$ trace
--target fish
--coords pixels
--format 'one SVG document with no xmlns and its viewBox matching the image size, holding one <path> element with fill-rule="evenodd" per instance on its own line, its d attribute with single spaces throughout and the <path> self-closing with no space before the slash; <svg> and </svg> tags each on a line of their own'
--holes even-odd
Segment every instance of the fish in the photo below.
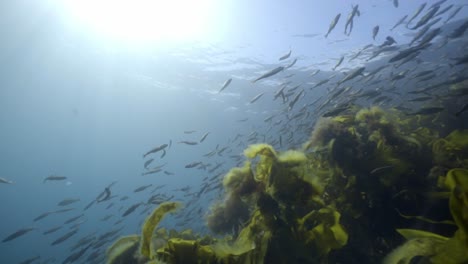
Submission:
<svg viewBox="0 0 468 264">
<path fill-rule="evenodd" d="M 448 0 L 441 0 L 439 1 L 434 3 L 428 8 L 432 8 L 438 6 L 439 6 L 446 2 Z"/>
<path fill-rule="evenodd" d="M 435 6 L 426 13 L 417 23 L 413 28 L 409 28 L 412 30 L 414 30 L 426 24 L 430 19 L 434 17 L 435 13 L 439 10 L 440 6 Z"/>
<path fill-rule="evenodd" d="M 403 59 L 407 57 L 413 53 L 417 52 L 431 45 L 430 43 L 427 43 L 423 45 L 420 45 L 406 49 L 401 51 L 396 55 L 389 60 L 389 63 L 395 62 L 399 60 Z"/>
<path fill-rule="evenodd" d="M 144 203 L 141 202 L 136 204 L 135 204 L 130 207 L 123 213 L 122 217 L 123 217 L 127 216 L 133 212 L 140 206 Z"/>
<path fill-rule="evenodd" d="M 265 93 L 261 93 L 252 98 L 250 102 L 249 103 L 251 104 L 255 102 L 261 98 L 264 94 Z"/>
<path fill-rule="evenodd" d="M 147 184 L 149 185 L 144 185 L 137 188 L 133 191 L 134 193 L 143 191 L 148 188 L 152 186 L 152 184 Z"/>
<path fill-rule="evenodd" d="M 409 15 L 406 15 L 399 19 L 398 22 L 390 29 L 391 31 L 399 26 L 404 23 L 406 19 L 408 16 Z"/>
<path fill-rule="evenodd" d="M 363 74 L 365 67 L 360 67 L 349 73 L 341 80 L 337 83 L 339 85 L 345 82 L 355 78 L 356 77 Z"/>
<path fill-rule="evenodd" d="M 468 103 L 464 105 L 460 110 L 455 113 L 455 116 L 459 117 L 457 116 L 459 116 L 464 112 L 468 110 Z"/>
<path fill-rule="evenodd" d="M 155 160 L 152 158 L 148 160 L 144 163 L 144 168 L 147 169 L 147 167 Z"/>
<path fill-rule="evenodd" d="M 78 229 L 74 229 L 76 230 L 73 230 L 60 237 L 51 243 L 51 245 L 57 245 L 65 241 L 75 234 L 77 233 Z"/>
<path fill-rule="evenodd" d="M 262 79 L 264 79 L 272 76 L 284 70 L 285 68 L 282 66 L 280 66 L 262 75 L 256 79 L 252 81 L 254 83 Z"/>
<path fill-rule="evenodd" d="M 420 97 L 408 100 L 408 101 L 413 102 L 418 102 L 427 101 L 433 99 L 433 97 L 429 96 L 422 96 L 424 97 Z"/>
<path fill-rule="evenodd" d="M 456 28 L 449 36 L 449 38 L 453 39 L 456 38 L 463 36 L 468 27 L 468 20 L 466 20 L 463 24 Z"/>
<path fill-rule="evenodd" d="M 464 6 L 459 6 L 455 11 L 454 9 L 454 13 L 453 11 L 444 22 L 445 25 L 448 21 L 450 21 L 457 13 L 458 15 L 458 13 L 463 7 Z"/>
<path fill-rule="evenodd" d="M 398 0 L 393 0 L 393 4 L 395 8 L 398 8 L 399 4 Z"/>
<path fill-rule="evenodd" d="M 152 149 L 143 155 L 143 157 L 144 159 L 147 155 L 158 152 L 164 150 L 167 146 L 168 148 L 168 144 L 163 144 L 159 146 Z"/>
<path fill-rule="evenodd" d="M 288 53 L 284 55 L 279 58 L 280 62 L 282 60 L 288 59 L 290 57 L 292 50 L 288 50 L 290 51 Z"/>
<path fill-rule="evenodd" d="M 47 177 L 43 180 L 43 184 L 44 183 L 47 181 L 59 181 L 67 179 L 67 177 L 63 176 L 53 175 L 51 175 Z"/>
<path fill-rule="evenodd" d="M 223 91 L 223 90 L 227 88 L 232 81 L 232 78 L 231 78 L 227 80 L 226 80 L 222 87 L 218 92 L 219 93 Z"/>
<path fill-rule="evenodd" d="M 10 241 L 22 236 L 28 233 L 33 230 L 35 230 L 35 228 L 23 228 L 11 234 L 2 240 L 2 243 Z"/>
<path fill-rule="evenodd" d="M 160 157 L 160 159 L 164 158 L 166 154 L 166 150 L 163 150 L 163 152 Z"/>
<path fill-rule="evenodd" d="M 295 58 L 289 65 L 285 66 L 285 70 L 286 69 L 290 68 L 296 64 L 297 60 L 297 58 Z M 288 76 L 291 77 L 291 76 L 292 75 Z"/>
<path fill-rule="evenodd" d="M 64 224 L 68 224 L 73 222 L 84 216 L 84 214 L 80 214 L 80 215 L 73 217 L 65 221 Z"/>
<path fill-rule="evenodd" d="M 58 203 L 58 206 L 66 206 L 73 203 L 80 201 L 80 199 L 78 198 L 68 198 L 66 199 L 65 199 Z"/>
<path fill-rule="evenodd" d="M 23 261 L 22 261 L 19 263 L 17 264 L 30 264 L 37 260 L 41 258 L 41 256 L 34 256 L 36 257 L 32 257 Z"/>
<path fill-rule="evenodd" d="M 407 114 L 408 115 L 429 115 L 438 113 L 444 110 L 444 108 L 442 107 L 424 107 L 415 112 Z"/>
<path fill-rule="evenodd" d="M 421 4 L 414 14 L 413 15 L 409 20 L 407 23 L 407 26 L 421 13 L 427 4 L 426 2 L 422 4 Z"/>
<path fill-rule="evenodd" d="M 430 26 L 428 25 L 424 27 L 415 34 L 413 38 L 410 42 L 409 44 L 410 46 L 424 35 L 430 28 Z"/>
<path fill-rule="evenodd" d="M 432 30 L 425 35 L 418 44 L 419 46 L 424 45 L 428 43 L 434 39 L 441 31 L 441 29 L 440 28 L 436 28 Z"/>
<path fill-rule="evenodd" d="M 326 39 L 331 32 L 336 26 L 339 21 L 340 17 L 341 17 L 341 13 L 338 13 L 335 17 L 330 24 L 329 28 L 326 34 L 325 33 L 325 37 Z"/>
<path fill-rule="evenodd" d="M 192 145 L 197 145 L 198 143 L 199 142 L 191 141 L 180 141 L 177 143 L 181 144 Z"/>
<path fill-rule="evenodd" d="M 451 58 L 451 60 L 455 60 L 454 66 L 455 65 L 465 64 L 468 63 L 468 55 L 465 55 L 465 56 L 457 58 Z M 451 66 L 453 66 L 452 64 Z"/>
<path fill-rule="evenodd" d="M 330 81 L 330 79 L 325 79 L 321 81 L 320 81 L 317 83 L 312 87 L 310 88 L 312 89 L 324 84 Z"/>
<path fill-rule="evenodd" d="M 343 60 L 344 60 L 344 56 L 342 56 L 337 63 L 332 69 L 333 71 L 342 64 Z"/>
<path fill-rule="evenodd" d="M 93 246 L 93 243 L 89 243 L 87 246 L 83 247 L 80 251 L 70 254 L 62 263 L 62 264 L 73 263 L 78 260 L 81 256 L 83 256 L 88 249 L 92 246 Z"/>
<path fill-rule="evenodd" d="M 196 130 L 187 130 L 189 131 L 185 131 L 182 133 L 187 134 L 192 134 L 196 132 Z"/>
<path fill-rule="evenodd" d="M 200 140 L 199 143 L 202 143 L 207 137 L 210 133 L 211 132 L 208 132 L 204 134 Z"/>
<path fill-rule="evenodd" d="M 385 41 L 379 46 L 381 48 L 385 46 L 390 46 L 396 43 L 397 43 L 394 39 L 393 37 L 389 36 L 387 36 Z"/>
<path fill-rule="evenodd" d="M 452 4 L 448 6 L 434 15 L 434 17 L 440 16 L 441 15 L 445 13 L 449 10 L 455 5 Z"/>
<path fill-rule="evenodd" d="M 174 175 L 174 173 L 167 171 L 162 172 L 167 175 Z"/>
<path fill-rule="evenodd" d="M 0 178 L 0 183 L 9 184 L 13 184 L 13 182 L 4 178 Z"/>
<path fill-rule="evenodd" d="M 203 163 L 201 162 L 195 162 L 185 165 L 185 168 L 193 168 Z"/>
<path fill-rule="evenodd" d="M 373 31 L 373 35 L 372 36 L 374 41 L 379 31 L 379 26 L 378 25 L 374 27 L 372 33 Z"/>
<path fill-rule="evenodd" d="M 54 227 L 47 230 L 43 232 L 43 235 L 45 235 L 53 233 L 57 231 L 63 227 L 61 226 L 56 226 L 58 227 Z"/>
<path fill-rule="evenodd" d="M 289 112 L 294 106 L 299 99 L 304 93 L 304 89 L 300 91 L 289 104 L 288 108 Z"/>
<path fill-rule="evenodd" d="M 106 187 L 102 193 L 101 191 L 101 193 L 96 199 L 97 203 L 105 201 L 109 199 L 110 199 L 111 193 L 110 188 L 108 187 Z"/>
<path fill-rule="evenodd" d="M 37 217 L 33 219 L 34 222 L 38 221 L 44 218 L 53 213 L 54 212 L 46 212 L 44 213 L 43 213 Z"/>
<path fill-rule="evenodd" d="M 154 174 L 159 172 L 163 170 L 161 169 L 157 168 L 159 169 L 153 169 L 146 172 L 142 173 L 142 177 L 143 176 L 151 174 Z"/>
<path fill-rule="evenodd" d="M 374 174 L 375 174 L 381 171 L 393 168 L 395 166 L 391 165 L 387 165 L 389 166 L 384 166 L 373 169 L 370 173 L 371 175 Z"/>
<path fill-rule="evenodd" d="M 353 28 L 353 20 L 356 15 L 360 16 L 360 12 L 358 9 L 359 5 L 355 5 L 357 6 L 353 6 L 352 9 L 351 13 L 349 14 L 345 25 L 345 29 L 344 33 L 348 35 L 348 37 L 351 33 Z M 347 34 L 348 26 L 349 27 L 349 31 Z"/>
<path fill-rule="evenodd" d="M 87 205 L 86 206 L 83 210 L 84 210 L 84 211 L 90 208 L 96 201 L 97 200 L 93 200 Z"/>
</svg>

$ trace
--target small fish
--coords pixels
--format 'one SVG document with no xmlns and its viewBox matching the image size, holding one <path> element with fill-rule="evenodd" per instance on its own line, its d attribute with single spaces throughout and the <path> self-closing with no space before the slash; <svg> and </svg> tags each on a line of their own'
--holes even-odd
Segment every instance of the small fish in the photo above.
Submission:
<svg viewBox="0 0 468 264">
<path fill-rule="evenodd" d="M 393 0 L 393 4 L 395 8 L 398 8 L 399 4 L 398 0 Z"/>
<path fill-rule="evenodd" d="M 463 7 L 464 6 L 462 6 L 458 7 L 455 11 L 454 9 L 454 13 L 453 11 L 444 22 L 444 24 L 445 24 L 455 16 Z"/>
<path fill-rule="evenodd" d="M 358 5 L 354 6 L 353 5 L 351 13 L 349 14 L 345 25 L 345 29 L 344 33 L 349 36 L 351 34 L 353 27 L 353 20 L 356 15 L 360 16 L 360 12 L 358 8 L 360 6 Z M 348 26 L 349 28 L 349 33 L 348 30 Z"/>
<path fill-rule="evenodd" d="M 417 23 L 413 28 L 410 28 L 413 30 L 418 28 L 426 24 L 430 19 L 434 17 L 435 13 L 439 10 L 440 6 L 435 6 L 426 13 Z"/>
<path fill-rule="evenodd" d="M 135 204 L 130 207 L 123 213 L 122 217 L 124 217 L 130 214 L 136 210 L 136 209 L 144 203 L 141 202 L 136 204 Z"/>
<path fill-rule="evenodd" d="M 143 155 L 143 157 L 144 159 L 147 155 L 158 152 L 164 150 L 167 146 L 168 148 L 168 144 L 164 144 L 162 145 L 161 145 L 157 147 L 154 148 Z"/>
<path fill-rule="evenodd" d="M 43 232 L 43 235 L 45 235 L 53 233 L 57 231 L 63 227 L 61 226 L 56 226 L 58 227 L 54 227 L 47 230 Z"/>
<path fill-rule="evenodd" d="M 411 17 L 407 23 L 407 26 L 421 13 L 427 4 L 428 3 L 424 3 L 422 4 L 421 4 L 412 17 Z"/>
<path fill-rule="evenodd" d="M 154 161 L 153 157 L 152 159 L 148 160 L 144 163 L 144 168 L 147 169 L 147 167 Z"/>
<path fill-rule="evenodd" d="M 455 116 L 459 117 L 457 116 L 459 116 L 464 112 L 468 110 L 468 103 L 464 105 L 460 110 L 455 113 Z"/>
<path fill-rule="evenodd" d="M 386 39 L 379 47 L 390 46 L 396 43 L 396 42 L 393 37 L 389 36 L 387 36 Z"/>
<path fill-rule="evenodd" d="M 249 103 L 251 104 L 255 102 L 261 98 L 264 94 L 265 93 L 261 93 L 257 95 L 253 98 L 252 99 Z"/>
<path fill-rule="evenodd" d="M 345 82 L 355 78 L 356 77 L 363 74 L 365 67 L 360 67 L 358 68 L 346 75 L 343 79 L 338 82 L 338 86 L 339 85 Z"/>
<path fill-rule="evenodd" d="M 23 228 L 13 233 L 2 240 L 2 243 L 10 241 L 15 239 L 28 233 L 33 230 L 35 230 L 35 228 Z"/>
<path fill-rule="evenodd" d="M 337 63 L 332 69 L 333 71 L 342 64 L 343 60 L 344 60 L 344 56 L 342 56 Z"/>
<path fill-rule="evenodd" d="M 152 186 L 152 184 L 147 184 L 149 185 L 144 185 L 137 188 L 132 192 L 136 192 L 134 193 L 139 192 L 143 191 L 148 188 Z"/>
<path fill-rule="evenodd" d="M 67 179 L 67 177 L 63 176 L 53 175 L 51 175 L 47 177 L 43 180 L 43 184 L 44 183 L 47 181 L 59 181 Z"/>
<path fill-rule="evenodd" d="M 282 66 L 280 66 L 262 75 L 256 79 L 252 81 L 254 83 L 262 79 L 267 78 L 276 74 L 284 70 L 285 68 Z"/>
<path fill-rule="evenodd" d="M 389 166 L 384 166 L 373 169 L 370 173 L 371 175 L 379 172 L 385 170 L 390 169 L 394 167 L 393 165 L 387 165 Z"/>
<path fill-rule="evenodd" d="M 53 213 L 54 212 L 46 212 L 44 213 L 43 213 L 37 217 L 33 219 L 34 222 L 38 221 L 44 218 Z"/>
<path fill-rule="evenodd" d="M 72 236 L 77 233 L 78 229 L 74 229 L 76 230 L 73 230 L 60 237 L 51 243 L 51 245 L 56 245 L 61 243 L 65 241 Z"/>
<path fill-rule="evenodd" d="M 211 132 L 206 132 L 208 133 L 205 133 L 202 137 L 199 142 L 202 143 L 210 133 Z"/>
<path fill-rule="evenodd" d="M 449 10 L 455 5 L 452 4 L 448 6 L 442 10 L 435 14 L 435 17 L 441 15 L 445 13 Z"/>
<path fill-rule="evenodd" d="M 282 60 L 288 59 L 290 57 L 292 50 L 288 50 L 290 51 L 288 53 L 284 55 L 279 58 L 280 62 Z"/>
<path fill-rule="evenodd" d="M 373 38 L 374 41 L 379 31 L 379 26 L 378 25 L 374 27 L 373 30 L 373 36 L 372 34 Z"/>
<path fill-rule="evenodd" d="M 193 168 L 203 163 L 201 162 L 195 162 L 185 165 L 185 168 Z"/>
<path fill-rule="evenodd" d="M 162 172 L 167 175 L 174 175 L 174 173 L 167 171 Z"/>
<path fill-rule="evenodd" d="M 222 87 L 218 92 L 219 93 L 221 92 L 228 87 L 232 80 L 232 78 L 231 78 L 226 81 L 225 82 Z"/>
<path fill-rule="evenodd" d="M 64 224 L 68 224 L 73 222 L 84 216 L 84 214 L 82 214 L 77 216 L 76 216 L 69 219 L 64 222 Z"/>
<path fill-rule="evenodd" d="M 326 39 L 328 36 L 335 27 L 339 21 L 340 17 L 341 17 L 341 13 L 340 13 L 338 14 L 337 14 L 330 24 L 328 31 L 325 36 Z"/>
<path fill-rule="evenodd" d="M 151 174 L 154 174 L 159 172 L 163 170 L 161 169 L 153 169 L 151 170 L 150 170 L 146 172 L 142 173 L 142 177 L 143 176 Z"/>
<path fill-rule="evenodd" d="M 449 36 L 449 38 L 453 39 L 456 38 L 463 36 L 468 27 L 468 20 L 466 21 L 452 32 Z"/>
<path fill-rule="evenodd" d="M 391 31 L 400 25 L 403 24 L 408 16 L 409 15 L 406 15 L 404 16 L 399 20 L 398 21 L 394 26 L 390 29 Z"/>
<path fill-rule="evenodd" d="M 432 97 L 428 96 L 423 96 L 425 97 L 420 97 L 408 100 L 408 101 L 413 102 L 418 102 L 427 101 L 433 99 Z"/>
<path fill-rule="evenodd" d="M 295 58 L 289 65 L 285 66 L 285 70 L 286 69 L 290 68 L 296 64 L 297 60 L 297 58 Z"/>
<path fill-rule="evenodd" d="M 192 134 L 196 132 L 196 130 L 187 130 L 189 131 L 185 131 L 182 133 L 187 134 Z"/>
<path fill-rule="evenodd" d="M 106 187 L 102 193 L 96 198 L 97 203 L 105 201 L 109 199 L 110 199 L 111 193 L 110 188 L 108 187 Z"/>
<path fill-rule="evenodd" d="M 0 183 L 9 184 L 13 184 L 13 182 L 4 178 L 0 178 Z"/>
<path fill-rule="evenodd" d="M 58 203 L 58 206 L 66 206 L 73 203 L 80 201 L 80 200 L 78 197 L 77 199 L 71 198 L 67 198 L 69 199 L 65 199 Z"/>
<path fill-rule="evenodd" d="M 34 262 L 34 261 L 39 259 L 42 257 L 40 256 L 37 256 L 30 258 L 23 261 L 17 264 L 30 264 Z"/>
<path fill-rule="evenodd" d="M 428 8 L 432 8 L 438 6 L 439 6 L 446 2 L 448 0 L 441 0 L 439 1 L 434 3 Z"/>
<path fill-rule="evenodd" d="M 199 142 L 191 141 L 181 141 L 177 143 L 181 144 L 192 145 L 197 145 L 198 143 Z"/>
<path fill-rule="evenodd" d="M 299 99 L 304 93 L 304 90 L 301 90 L 301 92 L 299 92 L 289 104 L 288 108 L 289 112 L 294 106 Z"/>
<path fill-rule="evenodd" d="M 429 115 L 438 113 L 444 110 L 444 108 L 442 107 L 424 107 L 419 110 L 415 112 L 408 114 L 409 115 Z"/>
</svg>

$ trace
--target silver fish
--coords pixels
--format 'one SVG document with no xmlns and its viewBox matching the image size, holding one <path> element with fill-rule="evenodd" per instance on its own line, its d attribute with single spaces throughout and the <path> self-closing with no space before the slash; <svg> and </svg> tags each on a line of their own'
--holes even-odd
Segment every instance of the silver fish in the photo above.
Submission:
<svg viewBox="0 0 468 264">
<path fill-rule="evenodd" d="M 421 13 L 427 4 L 428 3 L 424 3 L 422 4 L 421 4 L 412 17 L 411 17 L 407 23 L 407 26 Z"/>
<path fill-rule="evenodd" d="M 335 27 L 337 24 L 341 16 L 341 13 L 340 13 L 335 16 L 335 17 L 332 21 L 329 27 L 328 31 L 325 36 L 326 39 L 328 36 Z"/>
<path fill-rule="evenodd" d="M 0 183 L 9 184 L 13 184 L 13 182 L 4 178 L 0 178 Z"/>
<path fill-rule="evenodd" d="M 255 102 L 261 98 L 264 94 L 265 93 L 261 93 L 257 95 L 249 102 L 251 104 Z"/>
<path fill-rule="evenodd" d="M 276 74 L 284 70 L 285 68 L 282 66 L 280 66 L 262 75 L 256 79 L 252 81 L 254 83 L 262 79 L 267 78 Z"/>
<path fill-rule="evenodd" d="M 400 25 L 403 24 L 408 16 L 409 15 L 406 15 L 404 16 L 390 29 L 391 31 Z"/>
<path fill-rule="evenodd" d="M 43 180 L 44 184 L 46 181 L 59 181 L 67 179 L 67 178 L 68 177 L 55 175 L 51 175 L 47 177 Z"/>
<path fill-rule="evenodd" d="M 279 58 L 280 62 L 282 60 L 284 60 L 290 57 L 292 50 L 291 50 L 286 54 L 284 55 Z"/>
<path fill-rule="evenodd" d="M 168 144 L 164 144 L 162 145 L 161 145 L 152 149 L 143 155 L 144 159 L 147 155 L 154 153 L 164 150 L 167 146 L 168 148 Z"/>
<path fill-rule="evenodd" d="M 373 30 L 373 36 L 372 34 L 373 38 L 374 41 L 379 31 L 379 26 L 378 25 L 374 27 Z"/>
<path fill-rule="evenodd" d="M 224 90 L 224 89 L 228 87 L 232 80 L 232 78 L 231 78 L 226 81 L 225 82 L 222 87 L 218 92 L 219 93 Z"/>
</svg>

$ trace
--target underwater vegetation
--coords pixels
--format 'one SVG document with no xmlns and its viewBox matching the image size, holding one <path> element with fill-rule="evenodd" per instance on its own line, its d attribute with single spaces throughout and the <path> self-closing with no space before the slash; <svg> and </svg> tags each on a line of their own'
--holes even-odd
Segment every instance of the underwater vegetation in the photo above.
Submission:
<svg viewBox="0 0 468 264">
<path fill-rule="evenodd" d="M 233 168 L 224 176 L 225 199 L 213 205 L 205 220 L 213 235 L 198 235 L 189 230 L 179 232 L 156 227 L 166 214 L 176 211 L 180 204 L 173 202 L 162 203 L 145 221 L 141 235 L 123 236 L 107 250 L 107 263 L 350 263 L 468 263 L 468 130 L 454 130 L 444 136 L 432 127 L 434 116 L 406 115 L 395 109 L 384 110 L 377 107 L 363 108 L 352 106 L 338 116 L 323 118 L 317 122 L 310 138 L 300 150 L 277 151 L 269 144 L 249 145 L 244 152 L 246 159 L 242 167 Z"/>
</svg>

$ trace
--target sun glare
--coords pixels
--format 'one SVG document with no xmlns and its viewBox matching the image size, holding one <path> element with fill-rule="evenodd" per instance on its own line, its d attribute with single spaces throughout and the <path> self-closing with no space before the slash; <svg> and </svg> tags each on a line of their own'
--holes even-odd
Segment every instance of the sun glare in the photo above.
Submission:
<svg viewBox="0 0 468 264">
<path fill-rule="evenodd" d="M 191 40 L 196 39 L 207 33 L 210 23 L 209 19 L 213 8 L 214 0 L 111 0 L 64 0 L 62 4 L 67 17 L 72 22 L 101 37 L 134 42 L 150 41 L 179 40 Z"/>
</svg>

